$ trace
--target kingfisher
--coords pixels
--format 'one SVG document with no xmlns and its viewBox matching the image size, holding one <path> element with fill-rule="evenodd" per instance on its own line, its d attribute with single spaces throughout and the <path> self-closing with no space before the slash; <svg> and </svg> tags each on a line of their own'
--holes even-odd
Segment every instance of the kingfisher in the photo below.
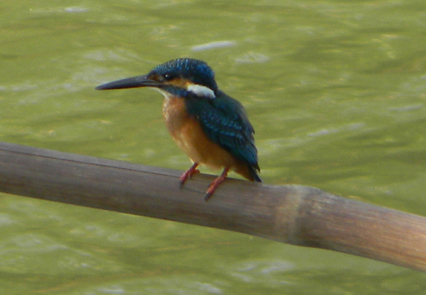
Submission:
<svg viewBox="0 0 426 295">
<path fill-rule="evenodd" d="M 242 104 L 219 89 L 215 80 L 214 72 L 206 62 L 200 60 L 188 58 L 178 58 L 156 66 L 146 75 L 131 77 L 103 84 L 94 89 L 99 90 L 122 89 L 130 88 L 145 87 L 157 90 L 164 96 L 163 109 L 163 115 L 166 126 L 174 140 L 190 159 L 193 164 L 179 179 L 181 188 L 187 179 L 200 172 L 197 167 L 202 164 L 214 169 L 223 169 L 222 173 L 210 184 L 205 195 L 206 201 L 210 198 L 218 186 L 226 179 L 228 172 L 232 170 L 250 181 L 263 182 L 258 174 L 259 170 L 257 151 L 254 141 L 254 129 L 249 120 Z"/>
</svg>

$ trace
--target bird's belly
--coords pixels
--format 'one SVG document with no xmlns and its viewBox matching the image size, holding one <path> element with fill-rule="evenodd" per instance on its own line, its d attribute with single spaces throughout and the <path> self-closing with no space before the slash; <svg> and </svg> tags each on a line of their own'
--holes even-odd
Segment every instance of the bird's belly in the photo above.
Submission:
<svg viewBox="0 0 426 295">
<path fill-rule="evenodd" d="M 209 140 L 203 131 L 199 123 L 194 118 L 189 118 L 178 133 L 173 136 L 178 145 L 190 158 L 194 162 L 204 164 L 212 168 L 218 169 L 224 167 L 233 168 L 236 164 L 236 160 L 226 151 L 218 145 Z"/>
<path fill-rule="evenodd" d="M 198 163 L 206 165 L 212 168 L 218 169 L 223 167 L 227 167 L 233 169 L 241 164 L 240 161 L 236 160 L 231 154 L 207 138 L 202 129 L 200 123 L 186 112 L 185 103 L 183 99 L 171 97 L 165 100 L 163 107 L 163 114 L 167 128 L 177 144 L 187 155 L 192 161 Z"/>
</svg>

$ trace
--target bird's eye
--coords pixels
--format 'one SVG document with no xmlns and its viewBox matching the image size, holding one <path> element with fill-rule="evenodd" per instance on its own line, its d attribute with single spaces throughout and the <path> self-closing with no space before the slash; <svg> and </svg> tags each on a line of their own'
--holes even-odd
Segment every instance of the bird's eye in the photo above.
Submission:
<svg viewBox="0 0 426 295">
<path fill-rule="evenodd" d="M 164 80 L 168 81 L 172 80 L 174 76 L 172 74 L 168 73 L 167 73 L 163 75 Z"/>
</svg>

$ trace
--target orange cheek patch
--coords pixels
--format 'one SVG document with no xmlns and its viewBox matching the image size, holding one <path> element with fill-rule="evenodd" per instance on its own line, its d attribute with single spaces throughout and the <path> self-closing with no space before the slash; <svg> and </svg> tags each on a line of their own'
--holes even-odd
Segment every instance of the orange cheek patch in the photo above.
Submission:
<svg viewBox="0 0 426 295">
<path fill-rule="evenodd" d="M 192 84 L 186 79 L 179 77 L 165 83 L 171 85 L 186 89 L 188 85 Z"/>
</svg>

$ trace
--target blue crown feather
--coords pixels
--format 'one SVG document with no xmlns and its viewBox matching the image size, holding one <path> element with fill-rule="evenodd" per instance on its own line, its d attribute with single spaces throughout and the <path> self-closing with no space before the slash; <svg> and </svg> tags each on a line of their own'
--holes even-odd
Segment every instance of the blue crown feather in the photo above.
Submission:
<svg viewBox="0 0 426 295">
<path fill-rule="evenodd" d="M 160 65 L 154 68 L 148 75 L 154 74 L 163 75 L 161 76 L 168 75 L 173 77 L 180 76 L 193 82 L 193 83 L 205 86 L 216 92 L 218 88 L 215 79 L 214 71 L 204 62 L 200 60 L 193 59 L 187 58 L 181 58 L 179 59 L 175 59 Z"/>
</svg>

